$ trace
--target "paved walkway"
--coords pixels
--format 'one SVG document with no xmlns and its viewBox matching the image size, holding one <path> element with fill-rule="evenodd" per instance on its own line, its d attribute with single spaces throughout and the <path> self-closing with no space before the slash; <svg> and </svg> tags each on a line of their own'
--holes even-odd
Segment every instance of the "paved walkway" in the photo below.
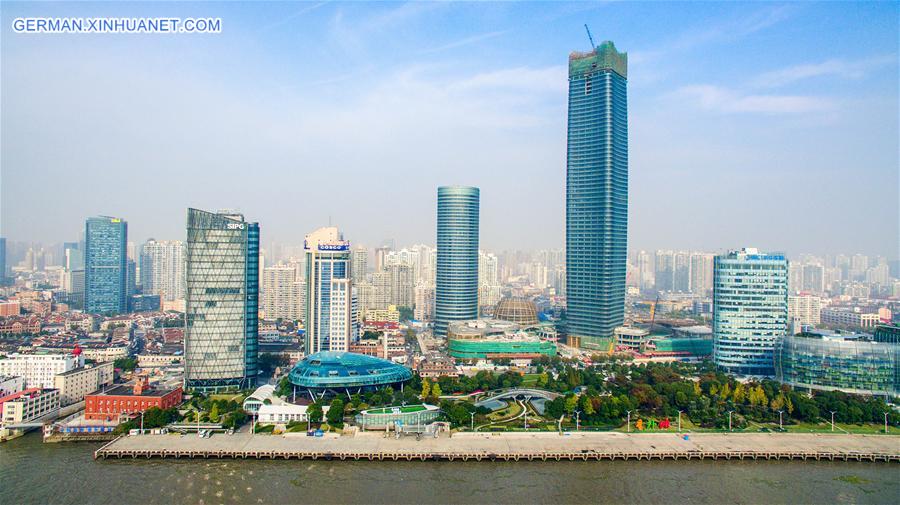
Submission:
<svg viewBox="0 0 900 505">
<path fill-rule="evenodd" d="M 450 437 L 416 439 L 410 436 L 399 439 L 385 437 L 382 432 L 364 432 L 344 437 L 332 433 L 318 439 L 302 433 L 281 435 L 217 434 L 205 439 L 196 436 L 152 435 L 122 437 L 105 447 L 102 451 L 170 451 L 251 453 L 276 451 L 296 453 L 363 454 L 388 454 L 397 453 L 431 455 L 465 454 L 469 455 L 565 453 L 621 453 L 650 455 L 668 453 L 688 454 L 697 452 L 714 453 L 805 453 L 876 454 L 900 456 L 900 436 L 881 435 L 809 434 L 780 433 L 738 434 L 706 433 L 689 434 L 688 441 L 673 433 L 635 434 L 612 432 L 569 432 L 562 436 L 556 433 L 457 433 Z"/>
</svg>

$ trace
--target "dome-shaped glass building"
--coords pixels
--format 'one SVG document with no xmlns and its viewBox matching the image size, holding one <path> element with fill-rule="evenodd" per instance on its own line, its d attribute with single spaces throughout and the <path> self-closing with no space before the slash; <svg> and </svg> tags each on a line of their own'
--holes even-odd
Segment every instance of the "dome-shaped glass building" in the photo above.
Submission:
<svg viewBox="0 0 900 505">
<path fill-rule="evenodd" d="M 535 304 L 530 300 L 520 297 L 504 297 L 498 304 L 494 312 L 494 318 L 501 320 L 508 321 L 523 325 L 529 325 L 538 324 L 537 310 Z"/>
<path fill-rule="evenodd" d="M 387 386 L 402 384 L 413 377 L 410 369 L 387 360 L 356 353 L 324 351 L 309 355 L 295 365 L 289 374 L 289 381 L 298 388 L 305 388 L 313 397 L 316 393 L 335 392 L 351 394 L 366 390 L 378 389 Z"/>
</svg>

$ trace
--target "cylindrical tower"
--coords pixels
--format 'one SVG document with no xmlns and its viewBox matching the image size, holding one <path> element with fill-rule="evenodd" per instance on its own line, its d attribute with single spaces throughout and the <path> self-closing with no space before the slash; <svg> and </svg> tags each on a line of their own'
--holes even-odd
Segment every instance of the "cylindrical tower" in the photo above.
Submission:
<svg viewBox="0 0 900 505">
<path fill-rule="evenodd" d="M 461 186 L 446 186 L 438 188 L 437 227 L 437 246 L 434 335 L 446 337 L 448 321 L 475 319 L 478 314 L 478 258 L 479 236 L 479 205 L 480 193 L 478 188 Z"/>
</svg>

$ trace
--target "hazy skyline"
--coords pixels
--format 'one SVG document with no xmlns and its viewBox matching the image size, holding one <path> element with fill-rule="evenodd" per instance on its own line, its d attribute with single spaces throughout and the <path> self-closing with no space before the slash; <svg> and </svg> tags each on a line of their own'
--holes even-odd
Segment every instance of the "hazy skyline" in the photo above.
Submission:
<svg viewBox="0 0 900 505">
<path fill-rule="evenodd" d="M 305 234 L 332 221 L 352 242 L 374 246 L 391 237 L 399 244 L 434 243 L 437 185 L 477 185 L 481 190 L 481 245 L 488 250 L 563 248 L 564 241 L 567 58 L 570 51 L 591 49 L 582 24 L 588 23 L 596 41 L 610 39 L 629 56 L 630 175 L 629 250 L 667 248 L 718 250 L 748 246 L 791 253 L 861 253 L 898 258 L 898 162 L 898 3 L 544 4 L 351 3 L 183 4 L 4 3 L 2 15 L 0 233 L 13 241 L 63 242 L 77 239 L 87 217 L 104 213 L 128 220 L 130 240 L 184 239 L 187 206 L 205 209 L 236 208 L 261 226 L 262 243 L 301 244 Z M 25 16 L 166 16 L 223 18 L 222 34 L 164 35 L 57 35 L 12 33 L 12 19 Z"/>
</svg>

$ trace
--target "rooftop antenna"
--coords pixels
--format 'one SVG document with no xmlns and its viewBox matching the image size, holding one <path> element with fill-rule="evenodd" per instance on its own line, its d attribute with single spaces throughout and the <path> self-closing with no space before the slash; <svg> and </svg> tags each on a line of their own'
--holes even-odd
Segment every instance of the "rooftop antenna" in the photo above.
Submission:
<svg viewBox="0 0 900 505">
<path fill-rule="evenodd" d="M 591 33 L 587 24 L 584 24 L 585 30 L 586 28 L 587 36 L 588 36 L 591 43 L 591 46 L 593 50 L 596 47 L 592 37 Z"/>
</svg>

